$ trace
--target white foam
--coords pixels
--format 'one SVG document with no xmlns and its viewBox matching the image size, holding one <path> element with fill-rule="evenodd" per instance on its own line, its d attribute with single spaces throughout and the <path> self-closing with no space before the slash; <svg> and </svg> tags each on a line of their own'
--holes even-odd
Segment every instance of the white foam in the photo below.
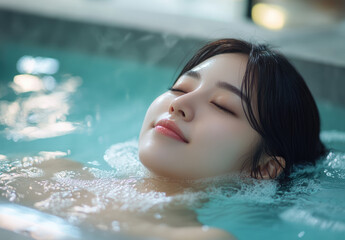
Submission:
<svg viewBox="0 0 345 240">
<path fill-rule="evenodd" d="M 345 153 L 331 151 L 327 157 L 316 165 L 297 168 L 293 174 L 291 184 L 285 189 L 281 190 L 277 181 L 271 180 L 258 180 L 247 178 L 242 175 L 229 175 L 193 181 L 197 184 L 208 186 L 199 190 L 187 189 L 182 193 L 172 196 L 168 196 L 163 192 L 151 191 L 143 192 L 136 190 L 136 184 L 144 180 L 147 176 L 148 171 L 141 163 L 138 158 L 138 142 L 136 138 L 132 140 L 112 145 L 104 154 L 104 160 L 114 169 L 109 171 L 102 170 L 94 166 L 87 168 L 96 178 L 91 180 L 80 179 L 76 171 L 63 171 L 53 174 L 55 178 L 37 181 L 42 187 L 44 192 L 51 192 L 47 198 L 35 204 L 35 207 L 41 210 L 49 211 L 77 222 L 82 221 L 90 215 L 100 213 L 109 208 L 115 208 L 120 211 L 125 211 L 142 213 L 154 210 L 156 214 L 170 206 L 181 206 L 196 209 L 199 217 L 213 215 L 221 219 L 227 219 L 232 215 L 238 221 L 259 220 L 266 216 L 271 216 L 269 211 L 274 205 L 278 210 L 283 206 L 283 212 L 279 214 L 279 219 L 299 223 L 305 222 L 309 225 L 315 227 L 343 231 L 343 221 L 335 218 L 330 214 L 323 218 L 314 215 L 313 206 L 309 209 L 301 209 L 300 203 L 322 190 L 324 171 L 330 171 L 335 179 L 340 180 L 345 179 L 334 173 L 344 173 L 345 167 Z M 33 178 L 41 176 L 42 172 L 32 165 L 53 158 L 65 153 L 46 154 L 41 152 L 39 156 L 24 157 L 20 163 L 7 167 L 13 170 L 14 165 L 20 173 Z M 16 189 L 7 188 L 8 199 L 16 199 Z M 13 176 L 6 180 L 2 174 L 2 181 L 16 181 Z M 80 204 L 79 199 L 89 199 L 87 204 Z M 4 159 L 1 166 L 8 161 Z M 287 204 L 294 207 L 286 208 Z"/>
<path fill-rule="evenodd" d="M 140 177 L 147 175 L 148 171 L 140 162 L 138 156 L 138 139 L 133 139 L 128 141 L 112 145 L 109 149 L 107 149 L 104 155 L 104 159 L 110 166 L 116 170 L 116 177 L 120 178 L 133 176 Z"/>
<path fill-rule="evenodd" d="M 331 151 L 327 156 L 325 161 L 324 162 L 325 165 L 333 169 L 336 169 L 345 170 L 345 154 L 340 152 Z"/>
</svg>

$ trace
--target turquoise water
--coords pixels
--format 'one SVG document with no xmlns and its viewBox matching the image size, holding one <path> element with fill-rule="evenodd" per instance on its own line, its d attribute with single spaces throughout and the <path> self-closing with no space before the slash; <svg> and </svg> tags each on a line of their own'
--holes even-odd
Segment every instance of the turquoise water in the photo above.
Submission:
<svg viewBox="0 0 345 240">
<path fill-rule="evenodd" d="M 51 76 L 55 78 L 56 86 L 53 91 L 45 91 L 44 96 L 56 91 L 67 94 L 58 104 L 64 103 L 68 105 L 68 114 L 63 114 L 76 128 L 68 134 L 66 134 L 52 138 L 40 138 L 30 139 L 26 136 L 18 136 L 18 140 L 12 134 L 1 134 L 1 153 L 6 155 L 20 152 L 26 154 L 36 153 L 43 150 L 70 152 L 69 156 L 75 160 L 85 163 L 102 159 L 105 149 L 114 143 L 127 140 L 138 135 L 147 108 L 154 98 L 167 88 L 173 77 L 176 69 L 164 66 L 146 65 L 141 62 L 135 61 L 86 55 L 59 50 L 55 50 L 7 44 L 2 46 L 0 64 L 2 70 L 0 74 L 1 93 L 0 94 L 2 102 L 7 101 L 7 105 L 14 102 L 20 103 L 22 111 L 28 98 L 36 96 L 36 92 L 26 92 L 17 95 L 8 85 L 18 73 L 16 68 L 17 62 L 23 55 L 40 56 L 58 59 L 60 63 L 59 71 L 53 75 L 40 74 L 43 76 Z M 67 82 L 77 81 L 78 85 L 73 93 L 57 89 Z M 25 111 L 31 111 L 31 114 L 42 111 L 33 108 Z M 0 130 L 7 128 L 6 124 L 1 124 Z M 27 121 L 25 126 L 31 126 L 35 124 Z M 64 111 L 56 108 L 56 112 Z M 54 122 L 62 121 L 58 119 Z M 87 147 L 92 145 L 92 149 Z"/>
<path fill-rule="evenodd" d="M 155 97 L 165 91 L 176 75 L 177 66 L 172 66 L 141 62 L 135 59 L 120 59 L 77 52 L 12 43 L 5 43 L 0 46 L 0 168 L 4 173 L 8 163 L 30 159 L 55 157 L 66 157 L 82 163 L 101 174 L 116 170 L 116 176 L 141 174 L 143 170 L 136 158 L 136 141 L 146 109 Z M 273 181 L 255 181 L 251 184 L 240 183 L 210 189 L 208 193 L 209 201 L 201 207 L 195 207 L 200 222 L 228 230 L 240 239 L 343 239 L 345 235 L 345 129 L 345 109 L 325 102 L 318 102 L 322 120 L 322 130 L 321 137 L 332 150 L 326 158 L 319 161 L 316 167 L 309 167 L 295 171 L 295 180 L 286 186 L 279 186 Z M 19 72 L 23 67 L 27 72 L 38 71 L 34 78 Z M 18 62 L 24 55 L 27 62 L 22 67 Z M 1 196 L 4 205 L 12 198 Z M 37 69 L 37 65 L 47 64 L 47 69 Z M 32 83 L 25 86 L 25 81 Z M 166 200 L 162 197 L 161 204 Z M 56 73 L 51 69 L 55 67 Z"/>
</svg>

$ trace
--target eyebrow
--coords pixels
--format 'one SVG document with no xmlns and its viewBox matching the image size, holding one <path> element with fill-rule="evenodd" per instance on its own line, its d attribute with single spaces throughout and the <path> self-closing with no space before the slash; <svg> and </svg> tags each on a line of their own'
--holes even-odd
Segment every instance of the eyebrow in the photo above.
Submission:
<svg viewBox="0 0 345 240">
<path fill-rule="evenodd" d="M 199 80 L 201 79 L 201 76 L 199 72 L 191 70 L 188 71 L 182 75 L 184 75 L 189 76 L 195 78 Z"/>
<path fill-rule="evenodd" d="M 229 83 L 222 81 L 218 81 L 217 83 L 217 87 L 225 89 L 229 91 L 230 91 L 235 94 L 241 98 L 243 97 L 245 100 L 246 102 L 248 99 L 246 95 L 242 93 L 242 91 L 233 85 Z M 183 74 L 184 75 L 189 76 L 199 80 L 201 79 L 201 75 L 199 72 L 191 70 L 190 70 Z"/>
</svg>

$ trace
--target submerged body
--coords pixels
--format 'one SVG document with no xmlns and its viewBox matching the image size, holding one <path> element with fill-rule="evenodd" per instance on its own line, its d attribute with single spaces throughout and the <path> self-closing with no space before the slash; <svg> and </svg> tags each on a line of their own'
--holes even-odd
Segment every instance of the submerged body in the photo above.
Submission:
<svg viewBox="0 0 345 240">
<path fill-rule="evenodd" d="M 205 225 L 224 227 L 227 231 L 232 230 L 239 239 L 247 239 L 259 233 L 259 239 L 269 239 L 272 234 L 283 234 L 288 239 L 299 239 L 304 235 L 316 239 L 323 239 L 330 237 L 340 240 L 345 231 L 345 206 L 343 201 L 345 172 L 345 154 L 333 151 L 325 158 L 320 160 L 316 167 L 301 168 L 294 175 L 294 180 L 285 187 L 279 186 L 275 181 L 257 180 L 252 184 L 239 179 L 231 184 L 221 183 L 208 191 L 199 183 L 196 188 L 183 191 L 180 184 L 172 185 L 165 194 L 159 181 L 144 181 L 151 179 L 143 173 L 138 161 L 127 157 L 132 153 L 126 148 L 127 158 L 126 176 L 121 169 L 113 174 L 106 171 L 83 167 L 80 163 L 64 159 L 54 159 L 46 160 L 37 156 L 27 157 L 20 161 L 10 159 L 1 161 L 0 190 L 2 199 L 32 208 L 61 217 L 71 226 L 80 226 L 83 233 L 88 229 L 99 229 L 104 232 L 114 232 L 115 236 L 106 239 L 113 239 L 120 234 L 125 237 L 117 239 L 133 239 L 125 236 L 131 236 L 135 239 L 155 236 L 159 239 L 186 239 L 186 235 L 190 239 L 216 239 L 215 236 L 223 236 L 227 240 L 229 235 L 223 231 Z M 25 220 L 22 209 L 5 214 L 3 201 L 0 205 L 0 228 L 6 229 L 31 235 L 38 239 L 59 239 L 62 233 L 53 228 L 52 224 L 45 224 L 36 215 Z M 113 156 L 109 152 L 105 155 L 110 158 L 106 162 L 111 166 L 117 165 L 124 167 L 117 159 L 110 160 Z M 61 239 L 90 239 L 87 231 L 84 237 L 69 236 Z M 63 234 L 70 233 L 71 228 L 63 227 Z M 332 201 L 328 200 L 332 195 Z M 327 138 L 331 137 L 324 133 Z M 51 219 L 56 223 L 56 219 Z"/>
<path fill-rule="evenodd" d="M 144 177 L 132 177 L 119 179 L 107 177 L 99 179 L 80 163 L 65 159 L 50 159 L 52 160 L 26 161 L 13 168 L 8 172 L 1 175 L 0 180 L 3 186 L 0 191 L 2 195 L 25 206 L 33 207 L 45 212 L 56 215 L 83 226 L 95 226 L 102 230 L 112 231 L 130 236 L 155 237 L 162 239 L 236 239 L 228 233 L 222 230 L 204 226 L 198 221 L 195 213 L 190 207 L 196 203 L 185 201 L 194 194 L 194 200 L 202 201 L 206 199 L 202 186 L 196 187 L 191 184 L 174 182 L 162 184 L 162 180 L 151 176 Z M 0 221 L 0 227 L 19 232 L 23 227 L 14 216 L 9 217 L 0 213 L 0 219 L 5 221 Z M 45 231 L 48 235 L 38 239 L 60 239 L 58 235 L 52 236 L 53 232 L 43 228 L 32 228 L 31 236 L 40 235 L 34 231 Z M 24 229 L 30 229 L 26 224 Z M 183 196 L 186 191 L 188 196 Z"/>
</svg>

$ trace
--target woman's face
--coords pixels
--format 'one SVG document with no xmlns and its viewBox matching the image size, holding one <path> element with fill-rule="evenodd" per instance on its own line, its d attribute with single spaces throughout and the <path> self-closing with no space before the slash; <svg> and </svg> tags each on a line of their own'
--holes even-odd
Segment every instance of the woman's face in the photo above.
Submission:
<svg viewBox="0 0 345 240">
<path fill-rule="evenodd" d="M 244 162 L 254 150 L 260 138 L 257 132 L 253 130 L 245 116 L 238 93 L 239 93 L 248 58 L 242 54 L 228 53 L 214 56 L 201 63 L 179 78 L 172 88 L 177 91 L 169 90 L 154 100 L 148 109 L 143 123 L 139 138 L 139 159 L 149 170 L 158 175 L 183 179 L 195 179 L 239 172 Z M 176 130 L 170 131 L 173 122 L 180 129 L 180 133 L 176 135 Z"/>
</svg>

